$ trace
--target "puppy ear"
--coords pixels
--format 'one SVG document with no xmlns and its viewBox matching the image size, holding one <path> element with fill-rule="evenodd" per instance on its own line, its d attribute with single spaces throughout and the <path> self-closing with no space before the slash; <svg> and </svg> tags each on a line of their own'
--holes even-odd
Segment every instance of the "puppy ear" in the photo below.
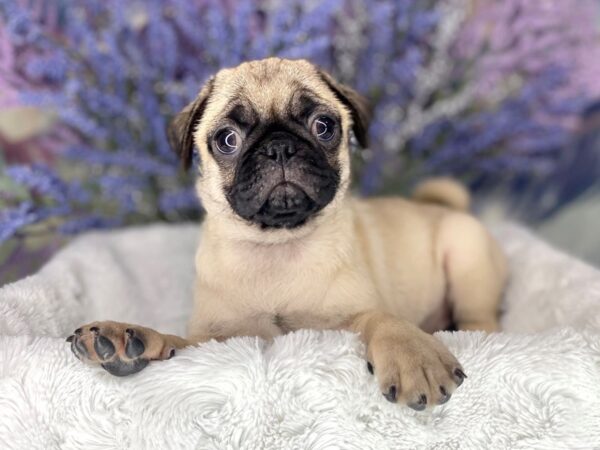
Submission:
<svg viewBox="0 0 600 450">
<path fill-rule="evenodd" d="M 212 90 L 215 78 L 211 78 L 203 87 L 195 100 L 189 104 L 173 118 L 168 127 L 167 132 L 167 137 L 170 145 L 180 158 L 184 169 L 190 169 L 194 149 L 193 134 L 196 126 L 201 119 Z"/>
<path fill-rule="evenodd" d="M 360 145 L 364 148 L 368 147 L 368 130 L 372 115 L 371 106 L 366 98 L 351 88 L 336 81 L 333 77 L 323 70 L 319 70 L 319 75 L 332 91 L 335 95 L 344 105 L 350 109 L 353 125 L 353 131 Z"/>
</svg>

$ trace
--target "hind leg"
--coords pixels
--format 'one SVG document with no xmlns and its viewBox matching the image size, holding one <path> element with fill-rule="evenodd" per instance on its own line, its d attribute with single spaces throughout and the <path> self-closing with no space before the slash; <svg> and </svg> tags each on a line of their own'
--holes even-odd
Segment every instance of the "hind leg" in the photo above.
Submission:
<svg viewBox="0 0 600 450">
<path fill-rule="evenodd" d="M 497 331 L 499 327 L 498 317 L 501 298 L 506 279 L 506 263 L 503 253 L 484 227 L 473 217 L 460 213 L 452 213 L 443 219 L 440 225 L 438 247 L 443 259 L 448 287 L 448 293 L 453 312 L 453 319 L 460 330 L 480 330 L 490 332 Z"/>
</svg>

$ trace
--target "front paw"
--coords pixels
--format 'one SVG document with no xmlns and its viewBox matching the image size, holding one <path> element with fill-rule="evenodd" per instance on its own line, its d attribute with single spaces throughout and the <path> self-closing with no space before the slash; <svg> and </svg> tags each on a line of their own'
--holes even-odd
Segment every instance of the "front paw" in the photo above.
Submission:
<svg viewBox="0 0 600 450">
<path fill-rule="evenodd" d="M 169 340 L 169 336 L 163 335 L 151 329 L 127 324 L 107 321 L 103 322 L 95 322 L 81 327 L 74 331 L 74 335 L 68 336 L 67 341 L 71 343 L 71 350 L 77 358 L 83 361 L 99 365 L 114 376 L 126 376 L 140 371 L 147 366 L 150 360 L 168 359 L 175 354 L 175 348 Z"/>
<path fill-rule="evenodd" d="M 367 351 L 367 366 L 370 372 L 375 374 L 379 383 L 383 395 L 390 402 L 401 402 L 418 411 L 423 410 L 429 406 L 439 405 L 447 402 L 456 388 L 462 384 L 466 376 L 460 364 L 439 340 L 415 327 L 414 330 L 385 329 L 375 334 L 369 343 Z"/>
</svg>

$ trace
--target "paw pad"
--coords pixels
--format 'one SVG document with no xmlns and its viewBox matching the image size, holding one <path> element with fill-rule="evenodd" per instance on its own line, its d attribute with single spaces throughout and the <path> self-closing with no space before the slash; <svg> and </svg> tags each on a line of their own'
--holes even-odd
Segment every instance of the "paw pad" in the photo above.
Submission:
<svg viewBox="0 0 600 450">
<path fill-rule="evenodd" d="M 135 336 L 135 331 L 129 328 L 125 330 L 126 338 L 125 352 L 128 358 L 134 359 L 138 357 L 143 354 L 145 350 L 145 346 L 141 339 Z"/>
<path fill-rule="evenodd" d="M 115 347 L 109 339 L 104 336 L 100 335 L 96 332 L 94 335 L 94 348 L 100 360 L 106 360 L 112 357 L 115 353 Z"/>
</svg>

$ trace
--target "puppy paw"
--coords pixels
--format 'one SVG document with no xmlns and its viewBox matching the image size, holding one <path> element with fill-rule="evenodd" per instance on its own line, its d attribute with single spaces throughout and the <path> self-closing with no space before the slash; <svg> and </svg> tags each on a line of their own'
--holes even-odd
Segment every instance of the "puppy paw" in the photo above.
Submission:
<svg viewBox="0 0 600 450">
<path fill-rule="evenodd" d="M 77 358 L 85 362 L 99 365 L 114 376 L 124 376 L 136 373 L 146 367 L 151 360 L 162 360 L 171 358 L 175 354 L 175 350 L 182 339 L 175 336 L 161 334 L 151 329 L 117 322 L 103 321 L 105 322 L 94 322 L 76 329 L 73 334 L 66 339 L 70 342 L 72 351 Z"/>
<path fill-rule="evenodd" d="M 383 396 L 390 402 L 401 402 L 418 411 L 424 410 L 425 408 L 446 403 L 450 398 L 455 389 L 462 384 L 466 376 L 460 364 L 452 354 L 434 337 L 420 330 L 416 329 L 410 332 L 383 331 L 374 336 L 368 346 L 367 363 L 367 369 L 377 377 Z"/>
</svg>

